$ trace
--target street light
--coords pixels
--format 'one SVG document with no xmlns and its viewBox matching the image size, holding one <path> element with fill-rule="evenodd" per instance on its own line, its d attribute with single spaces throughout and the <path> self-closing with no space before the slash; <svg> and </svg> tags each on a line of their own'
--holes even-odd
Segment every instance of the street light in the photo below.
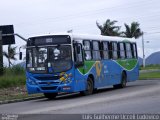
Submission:
<svg viewBox="0 0 160 120">
<path fill-rule="evenodd" d="M 146 64 L 145 63 L 145 42 L 148 43 L 150 43 L 150 41 L 144 41 L 144 33 L 145 33 L 147 32 L 142 32 L 142 46 L 143 58 L 143 66 L 144 68 Z"/>
<path fill-rule="evenodd" d="M 143 58 L 143 67 L 145 67 L 145 60 L 144 47 L 144 35 L 143 37 L 144 33 L 143 31 L 142 34 L 142 46 Z"/>
</svg>

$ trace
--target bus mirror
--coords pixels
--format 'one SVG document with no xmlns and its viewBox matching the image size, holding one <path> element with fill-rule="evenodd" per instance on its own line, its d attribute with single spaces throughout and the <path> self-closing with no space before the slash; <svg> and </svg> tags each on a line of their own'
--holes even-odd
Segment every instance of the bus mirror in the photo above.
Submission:
<svg viewBox="0 0 160 120">
<path fill-rule="evenodd" d="M 20 52 L 19 55 L 19 60 L 22 60 L 22 52 Z"/>
</svg>

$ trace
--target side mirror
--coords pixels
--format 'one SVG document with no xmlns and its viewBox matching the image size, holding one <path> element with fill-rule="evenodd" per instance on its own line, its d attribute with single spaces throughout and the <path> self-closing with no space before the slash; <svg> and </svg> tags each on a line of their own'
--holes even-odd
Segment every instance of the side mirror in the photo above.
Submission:
<svg viewBox="0 0 160 120">
<path fill-rule="evenodd" d="M 19 55 L 19 60 L 22 60 L 22 52 L 20 52 Z"/>
</svg>

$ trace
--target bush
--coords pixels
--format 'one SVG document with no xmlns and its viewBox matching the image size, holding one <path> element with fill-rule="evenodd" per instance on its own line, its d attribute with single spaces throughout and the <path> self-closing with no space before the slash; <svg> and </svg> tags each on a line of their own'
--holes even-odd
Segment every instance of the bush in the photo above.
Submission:
<svg viewBox="0 0 160 120">
<path fill-rule="evenodd" d="M 18 75 L 22 74 L 26 73 L 25 72 L 24 68 L 19 65 L 17 65 L 11 68 L 12 73 L 17 74 L 15 75 L 19 74 Z"/>
<path fill-rule="evenodd" d="M 20 67 L 22 66 L 17 65 L 15 66 L 14 66 L 11 68 L 6 68 L 5 66 L 4 71 L 4 75 L 2 76 L 0 76 L 0 88 L 4 88 L 16 86 L 23 85 L 25 85 L 25 72 L 24 68 Z"/>
</svg>

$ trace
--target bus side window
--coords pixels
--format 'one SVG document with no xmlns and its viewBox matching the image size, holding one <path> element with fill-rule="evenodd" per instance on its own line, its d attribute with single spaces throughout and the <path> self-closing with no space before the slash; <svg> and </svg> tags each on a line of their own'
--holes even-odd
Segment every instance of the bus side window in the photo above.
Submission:
<svg viewBox="0 0 160 120">
<path fill-rule="evenodd" d="M 112 48 L 113 50 L 112 46 L 112 42 L 109 42 L 109 59 L 111 59 L 113 58 L 112 55 L 113 57 L 112 52 Z"/>
<path fill-rule="evenodd" d="M 83 58 L 82 49 L 82 45 L 80 43 L 76 43 L 74 46 L 75 53 L 74 51 L 75 55 L 75 65 L 76 67 L 83 66 L 84 63 Z"/>
<path fill-rule="evenodd" d="M 105 59 L 109 59 L 109 43 L 107 41 L 103 41 L 102 43 L 103 53 L 103 58 Z"/>
<path fill-rule="evenodd" d="M 125 43 L 126 51 L 126 57 L 129 58 L 127 59 L 132 58 L 131 45 L 130 43 Z"/>
<path fill-rule="evenodd" d="M 124 44 L 125 43 L 121 42 L 120 41 L 119 46 L 120 58 L 123 59 L 125 58 L 125 51 Z"/>
<path fill-rule="evenodd" d="M 132 43 L 132 54 L 133 58 L 137 58 L 137 52 L 136 47 L 136 43 Z"/>
<path fill-rule="evenodd" d="M 118 57 L 117 50 L 118 52 L 117 42 L 112 42 L 112 51 L 113 59 L 117 59 Z"/>
<path fill-rule="evenodd" d="M 93 60 L 101 60 L 100 49 L 100 42 L 98 41 L 92 41 L 93 49 L 92 50 Z"/>
<path fill-rule="evenodd" d="M 89 40 L 84 40 L 83 42 L 84 48 L 84 52 L 85 60 L 91 60 L 92 59 L 91 52 L 91 45 Z"/>
</svg>

